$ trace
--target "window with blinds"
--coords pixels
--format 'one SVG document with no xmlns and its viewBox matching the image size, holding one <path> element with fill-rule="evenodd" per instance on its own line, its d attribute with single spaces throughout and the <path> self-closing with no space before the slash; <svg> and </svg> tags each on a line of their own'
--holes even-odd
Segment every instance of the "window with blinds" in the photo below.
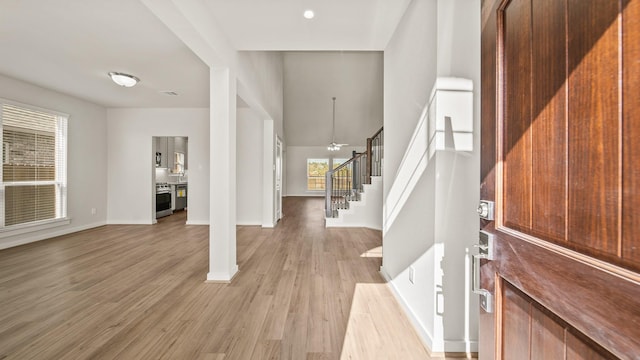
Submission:
<svg viewBox="0 0 640 360">
<path fill-rule="evenodd" d="M 66 166 L 67 116 L 0 100 L 2 105 L 0 114 L 2 121 L 2 166 L 0 191 L 2 212 L 1 223 L 2 227 L 36 224 L 57 219 L 66 218 Z"/>
</svg>

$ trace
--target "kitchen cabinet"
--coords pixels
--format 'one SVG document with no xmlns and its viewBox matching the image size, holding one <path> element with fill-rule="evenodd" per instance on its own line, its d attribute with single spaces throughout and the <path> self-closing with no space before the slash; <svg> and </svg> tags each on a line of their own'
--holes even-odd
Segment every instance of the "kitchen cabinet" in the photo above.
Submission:
<svg viewBox="0 0 640 360">
<path fill-rule="evenodd" d="M 172 172 L 179 172 L 179 168 L 176 163 L 176 159 L 180 159 L 182 162 L 182 170 L 188 170 L 188 137 L 154 137 L 154 147 L 156 154 L 160 152 L 160 162 L 155 164 L 157 168 L 165 168 Z M 184 155 L 176 155 L 176 153 Z"/>
<path fill-rule="evenodd" d="M 174 168 L 174 148 L 175 150 L 174 141 L 174 137 L 167 137 L 167 158 L 168 164 L 167 162 L 167 167 L 169 170 L 169 172 L 172 172 Z"/>
<path fill-rule="evenodd" d="M 186 137 L 175 137 L 174 140 L 174 151 L 177 152 L 184 154 L 184 160 L 183 165 L 185 170 L 188 169 L 188 138 Z"/>
<path fill-rule="evenodd" d="M 168 167 L 170 171 L 175 173 L 183 171 L 188 169 L 187 164 L 188 158 L 187 154 L 188 146 L 188 137 L 169 137 L 168 140 L 168 153 L 171 155 L 169 159 Z M 178 166 L 177 161 L 181 162 L 182 166 Z"/>
<path fill-rule="evenodd" d="M 168 157 L 169 159 L 167 148 L 168 142 L 168 138 L 166 137 L 156 137 L 154 138 L 155 142 L 155 150 L 156 154 L 160 152 L 160 161 L 159 165 L 156 161 L 156 167 L 161 168 L 167 168 L 168 166 Z"/>
</svg>

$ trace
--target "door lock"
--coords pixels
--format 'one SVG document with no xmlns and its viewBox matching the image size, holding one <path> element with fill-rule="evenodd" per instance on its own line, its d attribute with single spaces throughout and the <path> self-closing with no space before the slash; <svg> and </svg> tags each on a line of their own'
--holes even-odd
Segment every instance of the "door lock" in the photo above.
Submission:
<svg viewBox="0 0 640 360">
<path fill-rule="evenodd" d="M 480 259 L 493 260 L 494 258 L 494 235 L 484 231 L 480 231 L 479 238 L 479 244 L 473 246 L 479 248 L 479 253 L 472 255 L 472 292 L 476 294 L 480 295 L 480 306 L 488 313 L 493 313 L 493 296 L 491 292 L 485 289 L 482 289 L 480 285 Z"/>
<path fill-rule="evenodd" d="M 477 212 L 480 218 L 486 220 L 490 221 L 494 220 L 494 208 L 495 206 L 493 201 L 481 200 L 477 209 Z"/>
</svg>

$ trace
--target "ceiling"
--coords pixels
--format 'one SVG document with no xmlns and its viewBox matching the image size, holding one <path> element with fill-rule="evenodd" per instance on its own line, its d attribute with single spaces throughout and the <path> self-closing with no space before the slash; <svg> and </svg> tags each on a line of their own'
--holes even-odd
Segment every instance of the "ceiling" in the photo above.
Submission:
<svg viewBox="0 0 640 360">
<path fill-rule="evenodd" d="M 396 27 L 411 0 L 273 0 L 269 1 L 259 0 L 205 0 L 217 22 L 233 46 L 239 50 L 330 50 L 384 50 Z M 308 9 L 313 10 L 316 16 L 310 20 L 303 18 L 303 12 Z"/>
<path fill-rule="evenodd" d="M 108 107 L 206 107 L 209 103 L 209 68 L 139 1 L 125 0 L 60 0 L 52 1 L 30 0 L 2 0 L 0 15 L 0 74 L 5 75 L 87 100 Z M 132 88 L 123 88 L 113 83 L 106 74 L 111 71 L 130 73 L 141 79 L 140 83 Z M 179 96 L 167 96 L 160 91 L 175 91 Z"/>
<path fill-rule="evenodd" d="M 0 13 L 0 74 L 5 75 L 87 100 L 108 107 L 207 107 L 209 103 L 209 68 L 138 0 L 60 0 L 52 1 L 30 0 L 3 0 Z M 211 10 L 211 15 L 237 50 L 383 50 L 410 0 L 202 0 Z M 106 74 L 110 71 L 130 73 L 140 78 L 141 82 L 134 88 L 122 88 L 111 82 Z M 302 12 L 309 7 L 317 13 L 313 20 L 303 19 Z M 179 96 L 166 96 L 162 91 L 175 91 Z"/>
</svg>

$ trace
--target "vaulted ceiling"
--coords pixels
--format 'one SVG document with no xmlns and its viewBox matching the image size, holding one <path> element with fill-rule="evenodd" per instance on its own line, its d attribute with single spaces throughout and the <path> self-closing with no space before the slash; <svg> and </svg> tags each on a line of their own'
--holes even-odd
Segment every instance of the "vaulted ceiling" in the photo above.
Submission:
<svg viewBox="0 0 640 360">
<path fill-rule="evenodd" d="M 209 107 L 209 68 L 161 21 L 140 0 L 62 0 L 52 1 L 30 0 L 7 0 L 0 3 L 0 74 L 28 82 L 87 100 L 106 107 Z M 339 56 L 341 51 L 383 51 L 411 0 L 193 0 L 170 0 L 175 1 L 200 1 L 209 12 L 208 16 L 236 50 L 298 51 L 297 59 L 302 51 L 332 51 Z M 307 117 L 297 115 L 289 120 L 300 143 L 308 143 L 302 137 L 310 138 L 309 134 L 303 136 L 304 129 L 313 129 L 309 124 L 316 124 L 313 135 L 323 134 L 320 143 L 328 142 L 330 131 L 330 94 L 340 96 L 339 113 L 357 102 L 348 98 L 354 84 L 349 84 L 349 93 L 339 89 L 346 81 L 307 83 L 319 96 L 307 96 L 302 108 L 319 109 Z M 141 82 L 134 88 L 122 88 L 111 82 L 106 73 L 111 71 L 130 73 L 140 78 Z M 343 128 L 372 128 L 378 125 L 360 126 L 357 121 L 370 121 L 364 118 L 358 120 L 351 115 L 336 119 Z M 302 16 L 309 8 L 316 13 L 310 21 Z M 359 96 L 360 106 L 366 107 L 361 98 L 380 100 L 377 96 Z M 376 114 L 380 112 L 381 105 L 372 103 L 371 107 Z M 363 92 L 371 92 L 370 84 L 363 84 Z M 165 95 L 166 91 L 176 92 L 178 96 Z"/>
</svg>

